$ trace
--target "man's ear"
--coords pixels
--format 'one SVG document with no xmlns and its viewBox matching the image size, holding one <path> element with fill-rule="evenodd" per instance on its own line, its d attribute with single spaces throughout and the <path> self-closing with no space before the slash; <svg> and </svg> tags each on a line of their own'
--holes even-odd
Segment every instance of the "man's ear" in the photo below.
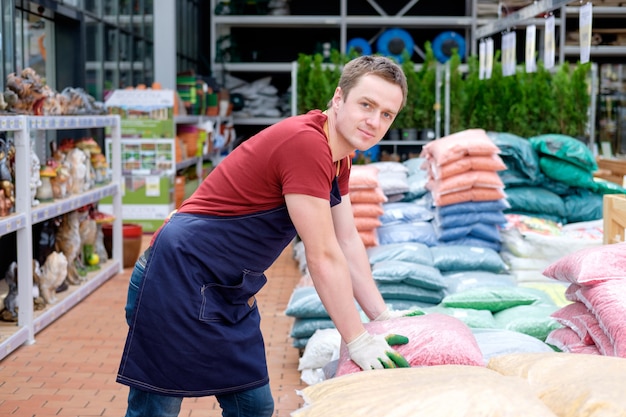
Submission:
<svg viewBox="0 0 626 417">
<path fill-rule="evenodd" d="M 338 109 L 340 102 L 344 100 L 343 95 L 343 93 L 340 87 L 336 87 L 336 88 L 335 92 L 333 96 L 332 103 L 334 109 Z"/>
</svg>

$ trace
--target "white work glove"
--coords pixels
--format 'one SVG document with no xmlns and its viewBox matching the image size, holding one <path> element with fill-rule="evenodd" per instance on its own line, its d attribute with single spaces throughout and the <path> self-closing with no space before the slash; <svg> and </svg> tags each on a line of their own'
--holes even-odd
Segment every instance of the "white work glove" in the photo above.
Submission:
<svg viewBox="0 0 626 417">
<path fill-rule="evenodd" d="M 424 312 L 418 309 L 414 310 L 390 310 L 387 308 L 372 321 L 383 321 L 396 318 L 405 317 L 409 317 L 413 316 L 424 315 Z"/>
<path fill-rule="evenodd" d="M 410 365 L 404 357 L 390 347 L 390 344 L 404 344 L 408 343 L 408 338 L 402 336 L 390 334 L 385 337 L 381 335 L 373 335 L 365 331 L 355 339 L 346 345 L 351 359 L 363 370 L 403 367 L 410 367 Z"/>
</svg>

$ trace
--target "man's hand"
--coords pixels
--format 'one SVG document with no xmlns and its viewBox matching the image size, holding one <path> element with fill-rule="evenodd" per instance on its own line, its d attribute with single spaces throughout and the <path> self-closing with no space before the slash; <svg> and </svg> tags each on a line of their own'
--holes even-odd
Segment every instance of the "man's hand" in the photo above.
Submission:
<svg viewBox="0 0 626 417">
<path fill-rule="evenodd" d="M 382 321 L 402 317 L 409 317 L 422 315 L 426 314 L 422 310 L 418 309 L 412 310 L 393 310 L 385 309 L 381 314 L 376 317 L 373 321 Z"/>
<path fill-rule="evenodd" d="M 404 367 L 410 367 L 410 365 L 404 357 L 390 347 L 390 344 L 396 345 L 408 343 L 408 338 L 399 335 L 391 334 L 384 337 L 381 335 L 372 335 L 366 331 L 349 343 L 347 345 L 350 357 L 362 370 Z"/>
</svg>

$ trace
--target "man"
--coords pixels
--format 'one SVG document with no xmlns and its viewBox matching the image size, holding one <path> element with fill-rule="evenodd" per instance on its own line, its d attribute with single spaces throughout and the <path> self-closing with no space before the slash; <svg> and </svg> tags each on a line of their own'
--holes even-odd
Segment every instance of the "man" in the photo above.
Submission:
<svg viewBox="0 0 626 417">
<path fill-rule="evenodd" d="M 352 360 L 365 370 L 409 365 L 382 337 L 370 335 L 365 329 L 353 299 L 371 320 L 389 319 L 390 314 L 373 280 L 366 251 L 355 226 L 348 190 L 351 152 L 366 150 L 380 141 L 406 102 L 407 86 L 402 68 L 387 57 L 363 56 L 346 63 L 337 87 L 326 111 L 314 110 L 306 114 L 288 118 L 263 130 L 233 150 L 213 171 L 156 233 L 148 253 L 138 261 L 130 283 L 127 316 L 130 326 L 117 381 L 130 386 L 127 417 L 144 416 L 156 417 L 177 416 L 183 397 L 215 395 L 226 417 L 271 417 L 274 405 L 270 389 L 258 308 L 254 296 L 266 282 L 265 272 L 297 234 L 304 243 L 307 267 L 324 306 L 349 349 Z"/>
</svg>

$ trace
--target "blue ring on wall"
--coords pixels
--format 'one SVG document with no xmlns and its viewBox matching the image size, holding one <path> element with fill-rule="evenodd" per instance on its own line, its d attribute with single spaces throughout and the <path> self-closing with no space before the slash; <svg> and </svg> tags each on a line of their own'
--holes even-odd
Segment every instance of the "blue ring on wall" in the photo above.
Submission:
<svg viewBox="0 0 626 417">
<path fill-rule="evenodd" d="M 377 51 L 381 54 L 395 59 L 398 63 L 402 63 L 403 59 L 402 56 L 405 50 L 409 55 L 413 55 L 414 43 L 412 38 L 408 32 L 399 28 L 391 28 L 382 33 L 382 34 L 377 41 Z"/>
<path fill-rule="evenodd" d="M 439 34 L 434 40 L 432 44 L 433 52 L 437 60 L 441 63 L 447 62 L 452 57 L 452 49 L 457 49 L 458 53 L 462 58 L 465 54 L 465 40 L 463 36 L 456 32 L 452 31 L 447 31 Z"/>
<path fill-rule="evenodd" d="M 349 53 L 352 48 L 360 55 L 372 55 L 372 49 L 369 43 L 366 39 L 360 38 L 354 38 L 350 39 L 346 45 L 346 52 Z"/>
</svg>

